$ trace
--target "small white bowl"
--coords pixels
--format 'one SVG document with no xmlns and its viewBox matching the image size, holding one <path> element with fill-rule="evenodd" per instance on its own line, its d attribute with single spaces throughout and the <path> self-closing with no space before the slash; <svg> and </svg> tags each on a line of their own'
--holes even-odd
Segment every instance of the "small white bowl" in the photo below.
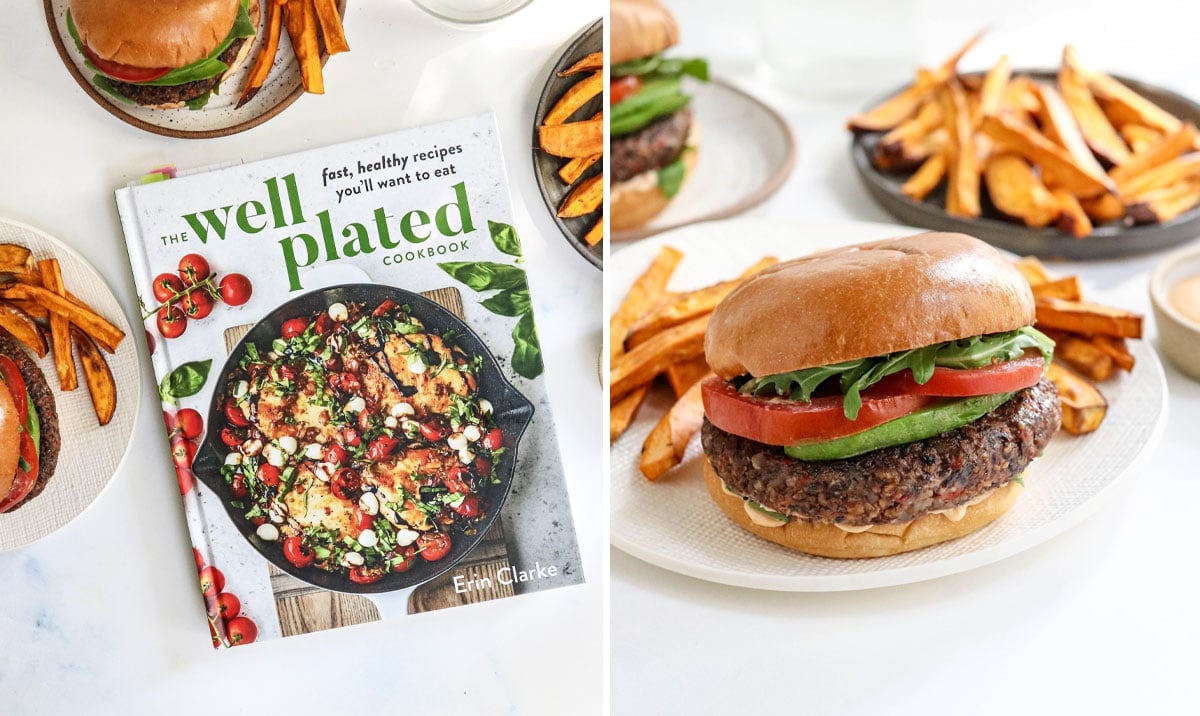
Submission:
<svg viewBox="0 0 1200 716">
<path fill-rule="evenodd" d="M 412 0 L 416 6 L 435 18 L 457 29 L 470 30 L 480 30 L 489 29 L 500 21 L 509 17 L 529 5 L 534 0 Z"/>
<path fill-rule="evenodd" d="M 1200 380 L 1200 324 L 1186 317 L 1169 302 L 1168 293 L 1175 283 L 1186 277 L 1200 274 L 1200 246 L 1194 246 L 1170 255 L 1155 268 L 1150 277 L 1149 290 L 1158 330 L 1161 352 L 1181 371 L 1196 380 Z"/>
</svg>

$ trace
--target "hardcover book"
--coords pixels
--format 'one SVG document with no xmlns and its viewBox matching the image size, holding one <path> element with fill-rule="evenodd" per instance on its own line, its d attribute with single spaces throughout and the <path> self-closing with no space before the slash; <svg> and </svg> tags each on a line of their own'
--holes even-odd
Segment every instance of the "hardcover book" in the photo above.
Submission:
<svg viewBox="0 0 1200 716">
<path fill-rule="evenodd" d="M 116 193 L 146 330 L 175 468 L 215 646 L 230 646 L 581 583 L 583 575 L 545 386 L 540 348 L 495 120 L 486 114 L 274 158 L 184 174 L 162 171 Z"/>
</svg>

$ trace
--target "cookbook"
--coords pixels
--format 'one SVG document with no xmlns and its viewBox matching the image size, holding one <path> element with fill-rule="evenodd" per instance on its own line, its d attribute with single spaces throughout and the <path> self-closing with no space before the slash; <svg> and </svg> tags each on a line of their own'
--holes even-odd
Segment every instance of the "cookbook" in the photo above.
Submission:
<svg viewBox="0 0 1200 716">
<path fill-rule="evenodd" d="M 166 425 L 163 449 L 171 451 L 215 647 L 231 646 L 583 583 L 579 555 L 545 383 L 532 302 L 495 119 L 484 114 L 264 160 L 190 172 L 158 171 L 116 193 Z"/>
</svg>

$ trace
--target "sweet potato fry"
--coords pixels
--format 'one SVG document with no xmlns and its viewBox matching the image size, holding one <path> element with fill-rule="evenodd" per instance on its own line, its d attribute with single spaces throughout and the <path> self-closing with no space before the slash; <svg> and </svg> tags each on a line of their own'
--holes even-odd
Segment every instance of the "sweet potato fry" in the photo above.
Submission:
<svg viewBox="0 0 1200 716">
<path fill-rule="evenodd" d="M 948 136 L 944 128 L 940 128 L 920 137 L 907 137 L 894 144 L 887 147 L 881 144 L 876 145 L 873 157 L 875 166 L 885 172 L 900 173 L 910 171 L 918 167 L 931 156 L 942 151 L 948 142 Z"/>
<path fill-rule="evenodd" d="M 318 21 L 326 52 L 330 56 L 350 50 L 344 31 L 340 15 L 338 12 L 335 0 L 313 0 L 313 5 L 316 17 Z"/>
<path fill-rule="evenodd" d="M 898 151 L 906 140 L 910 142 L 924 137 L 943 125 L 943 118 L 940 104 L 936 102 L 925 102 L 913 118 L 903 122 L 882 136 L 877 146 L 877 152 L 882 152 L 886 154 Z"/>
<path fill-rule="evenodd" d="M 593 246 L 600 242 L 603 238 L 603 216 L 598 216 L 590 229 L 585 234 L 583 238 L 584 242 L 589 246 Z"/>
<path fill-rule="evenodd" d="M 1099 105 L 1088 87 L 1087 80 L 1078 68 L 1075 50 L 1070 44 L 1064 48 L 1063 57 L 1058 76 L 1059 90 L 1079 125 L 1081 131 L 1089 146 L 1096 154 L 1112 164 L 1117 165 L 1123 164 L 1131 156 L 1128 148 Z"/>
<path fill-rule="evenodd" d="M 946 152 L 942 151 L 929 157 L 909 178 L 901 187 L 901 191 L 915 201 L 921 201 L 939 185 L 945 176 L 947 159 Z"/>
<path fill-rule="evenodd" d="M 1077 276 L 1072 275 L 1056 279 L 1045 281 L 1031 286 L 1035 298 L 1058 298 L 1070 301 L 1082 301 L 1082 290 Z"/>
<path fill-rule="evenodd" d="M 1025 256 L 1013 262 L 1018 271 L 1023 275 L 1031 286 L 1037 286 L 1053 280 L 1048 270 L 1040 260 L 1033 256 Z"/>
<path fill-rule="evenodd" d="M 1041 168 L 1046 179 L 1080 197 L 1090 197 L 1113 190 L 1112 179 L 1075 162 L 1066 150 L 1028 126 L 1019 123 L 1007 116 L 989 116 L 982 119 L 980 128 L 987 135 L 991 137 L 1001 146 L 1016 152 Z"/>
<path fill-rule="evenodd" d="M 994 115 L 1001 111 L 1006 93 L 1005 91 L 1011 77 L 1011 64 L 1007 55 L 1002 55 L 989 70 L 985 76 L 980 92 L 979 111 L 981 115 Z"/>
<path fill-rule="evenodd" d="M 1040 110 L 1040 100 L 1035 91 L 1039 85 L 1027 76 L 1018 76 L 1010 79 L 1005 88 L 1002 105 L 1006 114 L 1019 123 L 1026 124 L 1032 124 L 1033 116 Z"/>
<path fill-rule="evenodd" d="M 679 398 L 698 381 L 710 373 L 706 358 L 702 355 L 692 359 L 672 364 L 666 369 L 665 374 L 675 396 Z"/>
<path fill-rule="evenodd" d="M 701 386 L 699 381 L 686 391 L 662 418 L 648 436 L 643 446 L 640 461 L 640 468 L 646 479 L 657 480 L 682 461 L 689 441 L 702 426 L 704 415 L 701 393 Z"/>
<path fill-rule="evenodd" d="M 1145 172 L 1180 156 L 1194 145 L 1197 133 L 1194 125 L 1188 123 L 1181 126 L 1178 131 L 1164 137 L 1162 141 L 1146 150 L 1132 156 L 1127 162 L 1110 170 L 1109 175 L 1113 181 L 1120 185 Z"/>
<path fill-rule="evenodd" d="M 288 0 L 284 10 L 284 23 L 300 66 L 302 82 L 306 92 L 320 94 L 324 93 L 315 11 L 310 0 Z"/>
<path fill-rule="evenodd" d="M 980 173 L 974 138 L 974 132 L 964 91 L 957 81 L 951 80 L 944 87 L 941 94 L 942 111 L 949 140 L 947 147 L 947 196 L 946 209 L 948 214 L 973 218 L 981 214 L 979 194 Z"/>
<path fill-rule="evenodd" d="M 1113 120 L 1119 124 L 1134 123 L 1149 127 L 1163 134 L 1173 134 L 1179 130 L 1182 123 L 1180 119 L 1171 114 L 1109 75 L 1098 71 L 1085 71 L 1089 88 L 1100 101 L 1104 102 L 1109 113 L 1118 118 Z"/>
<path fill-rule="evenodd" d="M 569 185 L 574 184 L 579 178 L 584 173 L 602 157 L 599 153 L 584 157 L 577 157 L 572 159 L 566 163 L 560 168 L 558 173 L 564 184 Z"/>
<path fill-rule="evenodd" d="M 584 216 L 598 209 L 603 199 L 603 174 L 595 174 L 583 180 L 572 189 L 564 199 L 557 213 L 559 217 L 568 218 Z"/>
<path fill-rule="evenodd" d="M 609 334 L 610 362 L 614 363 L 619 356 L 624 353 L 624 345 L 630 328 L 644 315 L 662 301 L 671 276 L 683 257 L 681 252 L 669 246 L 663 246 L 649 266 L 634 282 L 624 300 L 610 318 Z"/>
<path fill-rule="evenodd" d="M 1127 372 L 1132 370 L 1135 364 L 1135 357 L 1130 353 L 1125 339 L 1097 335 L 1090 338 L 1091 342 L 1098 348 L 1108 354 L 1118 368 Z"/>
<path fill-rule="evenodd" d="M 26 247 L 14 244 L 0 244 L 0 273 L 30 273 L 35 268 L 31 252 Z"/>
<path fill-rule="evenodd" d="M 1119 132 L 1129 145 L 1132 151 L 1136 154 L 1141 153 L 1160 142 L 1163 138 L 1163 134 L 1149 127 L 1133 123 L 1128 123 L 1121 126 Z"/>
<path fill-rule="evenodd" d="M 1101 224 L 1122 219 L 1125 215 L 1125 205 L 1113 194 L 1105 193 L 1095 197 L 1079 200 L 1082 208 L 1094 224 Z"/>
<path fill-rule="evenodd" d="M 1036 113 L 1043 131 L 1049 138 L 1063 147 L 1076 164 L 1097 177 L 1105 173 L 1080 130 L 1075 117 L 1059 93 L 1052 87 L 1031 82 L 1032 91 L 1036 94 L 1039 106 Z"/>
<path fill-rule="evenodd" d="M 1064 189 L 1055 187 L 1051 192 L 1059 210 L 1056 226 L 1061 230 L 1077 238 L 1083 238 L 1091 234 L 1094 228 L 1090 219 L 1077 197 Z"/>
<path fill-rule="evenodd" d="M 70 330 L 84 370 L 85 379 L 97 419 L 100 425 L 107 425 L 114 415 L 117 402 L 117 393 L 115 381 L 110 369 L 96 345 L 89 336 L 73 325 Z"/>
<path fill-rule="evenodd" d="M 43 288 L 21 284 L 15 284 L 0 290 L 0 297 L 11 299 L 35 301 L 45 306 L 51 312 L 65 315 L 71 322 L 82 329 L 110 353 L 115 352 L 117 346 L 126 335 L 116 326 L 97 314 L 88 307 Z"/>
<path fill-rule="evenodd" d="M 587 55 L 565 70 L 557 73 L 559 77 L 564 77 L 579 73 L 597 71 L 603 68 L 603 52 L 595 52 Z"/>
<path fill-rule="evenodd" d="M 1054 361 L 1047 369 L 1047 376 L 1056 386 L 1062 408 L 1062 428 L 1073 434 L 1083 434 L 1095 431 L 1104 419 L 1107 407 L 1107 402 L 1096 387 L 1074 372 Z"/>
<path fill-rule="evenodd" d="M 1136 197 L 1126 206 L 1129 217 L 1137 224 L 1166 222 L 1195 207 L 1200 203 L 1200 182 L 1187 182 L 1147 192 Z"/>
<path fill-rule="evenodd" d="M 610 379 L 610 398 L 617 401 L 638 386 L 648 383 L 673 363 L 693 358 L 703 353 L 705 332 L 711 314 L 705 314 L 686 322 L 666 329 L 617 358 L 612 365 Z"/>
<path fill-rule="evenodd" d="M 990 157 L 985 172 L 985 179 L 990 198 L 998 210 L 1011 217 L 1020 219 L 1029 227 L 1043 227 L 1055 220 L 1060 212 L 1059 202 L 1042 183 L 1026 160 L 1016 154 L 1004 153 Z"/>
<path fill-rule="evenodd" d="M 561 124 L 603 90 L 603 74 L 600 70 L 573 84 L 556 102 L 547 113 L 543 121 L 545 125 L 554 125 Z"/>
<path fill-rule="evenodd" d="M 61 391 L 73 391 L 79 386 L 71 347 L 70 324 L 67 317 L 59 313 L 52 313 L 49 318 L 50 332 L 54 362 L 59 379 Z M 49 258 L 38 261 L 37 266 L 44 287 L 48 290 L 65 297 L 65 291 L 58 259 Z"/>
<path fill-rule="evenodd" d="M 273 65 L 277 52 L 281 34 L 283 8 L 278 2 L 270 1 L 267 5 L 267 14 L 265 24 L 264 42 L 259 50 L 242 93 L 236 106 L 240 108 L 254 97 L 265 82 Z"/>
<path fill-rule="evenodd" d="M 1127 338 L 1140 338 L 1142 333 L 1143 316 L 1120 309 L 1088 302 L 1066 300 L 1054 298 L 1043 298 L 1036 301 L 1037 325 L 1087 335 L 1102 335 Z"/>
<path fill-rule="evenodd" d="M 603 119 L 598 117 L 593 119 L 554 125 L 542 125 L 538 127 L 540 148 L 553 155 L 568 158 L 585 157 L 602 153 L 603 143 Z"/>
<path fill-rule="evenodd" d="M 1081 374 L 1094 381 L 1102 381 L 1111 376 L 1114 368 L 1112 357 L 1085 338 L 1073 335 L 1068 335 L 1061 340 L 1057 341 L 1054 354 L 1055 360 L 1061 360 L 1072 367 Z"/>
<path fill-rule="evenodd" d="M 29 315 L 8 304 L 0 303 L 0 329 L 6 331 L 26 346 L 40 357 L 44 357 L 49 351 L 45 339 L 37 325 Z"/>
<path fill-rule="evenodd" d="M 51 313 L 43 306 L 33 301 L 17 300 L 10 300 L 6 302 L 11 306 L 26 314 L 33 319 L 43 321 L 49 321 Z"/>
<path fill-rule="evenodd" d="M 615 442 L 627 429 L 632 422 L 650 389 L 650 384 L 648 383 L 634 389 L 623 398 L 612 405 L 610 409 L 610 443 Z"/>
<path fill-rule="evenodd" d="M 1126 199 L 1155 190 L 1190 181 L 1200 177 L 1200 152 L 1193 152 L 1181 156 L 1145 171 L 1117 184 L 1119 191 Z"/>
<path fill-rule="evenodd" d="M 765 257 L 749 267 L 736 279 L 725 281 L 681 294 L 666 301 L 653 311 L 637 322 L 628 335 L 627 342 L 631 348 L 645 342 L 658 333 L 672 326 L 678 325 L 701 315 L 711 313 L 720 302 L 747 279 L 778 261 L 773 257 Z"/>
</svg>

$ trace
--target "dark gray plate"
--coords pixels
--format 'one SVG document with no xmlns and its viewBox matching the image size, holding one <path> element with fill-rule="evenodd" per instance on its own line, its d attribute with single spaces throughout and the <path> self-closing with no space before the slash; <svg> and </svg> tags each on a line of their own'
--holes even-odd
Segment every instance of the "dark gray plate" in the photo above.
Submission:
<svg viewBox="0 0 1200 716">
<path fill-rule="evenodd" d="M 851 155 L 858 173 L 870 193 L 883 208 L 903 223 L 936 230 L 966 233 L 1017 254 L 1074 260 L 1103 259 L 1160 251 L 1200 236 L 1200 208 L 1195 208 L 1165 223 L 1130 226 L 1120 222 L 1098 225 L 1088 237 L 1079 239 L 1053 228 L 1033 229 L 1003 218 L 990 202 L 985 186 L 981 188 L 983 215 L 976 220 L 948 215 L 944 210 L 945 190 L 944 185 L 920 202 L 916 202 L 901 192 L 901 187 L 910 175 L 883 173 L 871 164 L 871 156 L 882 133 L 863 133 L 855 136 L 851 146 Z M 1171 91 L 1126 78 L 1117 76 L 1118 80 L 1184 121 L 1200 124 L 1200 105 Z M 1043 70 L 1013 71 L 1046 82 L 1055 82 L 1056 72 Z"/>
<path fill-rule="evenodd" d="M 281 570 L 315 586 L 339 592 L 362 593 L 388 592 L 415 586 L 446 573 L 471 552 L 482 539 L 498 516 L 511 486 L 520 439 L 532 418 L 535 406 L 503 376 L 496 360 L 482 340 L 459 318 L 438 304 L 418 294 L 394 287 L 370 284 L 349 284 L 321 289 L 291 300 L 277 308 L 256 324 L 233 350 L 220 373 L 206 424 L 215 427 L 206 433 L 193 464 L 194 474 L 220 497 L 231 520 L 248 542 L 266 559 Z M 235 498 L 219 472 L 227 450 L 220 441 L 220 431 L 214 428 L 223 424 L 222 409 L 227 386 L 249 344 L 253 343 L 265 355 L 285 320 L 296 317 L 306 317 L 325 309 L 334 302 L 363 302 L 371 307 L 387 299 L 410 307 L 411 314 L 439 336 L 453 329 L 458 345 L 469 355 L 478 355 L 484 358 L 479 376 L 480 395 L 493 403 L 495 423 L 503 432 L 506 451 L 494 466 L 494 474 L 500 482 L 487 485 L 480 496 L 489 509 L 474 535 L 453 534 L 452 549 L 446 557 L 435 562 L 420 560 L 407 572 L 389 574 L 377 582 L 363 585 L 352 582 L 345 575 L 322 570 L 315 567 L 297 568 L 285 558 L 280 543 L 264 541 L 257 536 L 255 525 L 244 517 L 243 511 L 229 504 Z"/>
<path fill-rule="evenodd" d="M 551 71 L 539 99 L 533 122 L 532 147 L 534 168 L 539 188 L 547 208 L 566 239 L 585 259 L 598 268 L 603 269 L 603 240 L 594 246 L 588 246 L 582 238 L 600 216 L 599 210 L 582 217 L 563 219 L 556 215 L 559 206 L 571 187 L 564 185 L 557 172 L 568 160 L 548 154 L 539 148 L 537 129 L 545 115 L 566 90 L 586 75 L 580 74 L 564 77 L 556 75 L 589 54 L 603 50 L 603 22 L 599 18 L 571 39 Z M 602 93 L 591 100 L 573 115 L 573 119 L 590 117 L 603 109 Z M 602 161 L 593 165 L 580 179 L 599 173 L 602 169 Z"/>
</svg>

